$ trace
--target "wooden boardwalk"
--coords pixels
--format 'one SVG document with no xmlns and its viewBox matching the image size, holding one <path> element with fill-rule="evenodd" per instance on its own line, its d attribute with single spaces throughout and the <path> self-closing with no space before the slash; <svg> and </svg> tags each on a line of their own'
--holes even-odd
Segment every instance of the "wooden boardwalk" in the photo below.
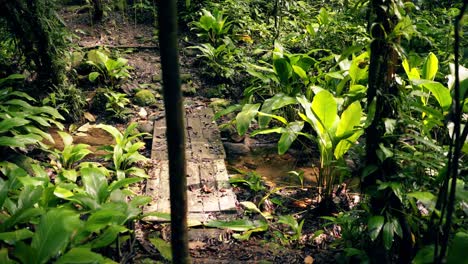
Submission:
<svg viewBox="0 0 468 264">
<path fill-rule="evenodd" d="M 236 197 L 230 185 L 227 170 L 224 162 L 225 154 L 217 125 L 213 120 L 213 110 L 200 103 L 186 109 L 186 147 L 187 169 L 188 219 L 204 222 L 211 220 L 230 218 L 236 211 Z M 145 212 L 155 212 L 170 213 L 169 188 L 169 178 L 166 139 L 165 135 L 166 131 L 165 118 L 154 121 L 154 127 L 151 157 L 155 164 L 154 170 L 150 173 L 146 188 L 146 194 L 153 197 L 153 203 L 145 208 Z M 156 216 L 148 220 L 159 220 Z"/>
</svg>

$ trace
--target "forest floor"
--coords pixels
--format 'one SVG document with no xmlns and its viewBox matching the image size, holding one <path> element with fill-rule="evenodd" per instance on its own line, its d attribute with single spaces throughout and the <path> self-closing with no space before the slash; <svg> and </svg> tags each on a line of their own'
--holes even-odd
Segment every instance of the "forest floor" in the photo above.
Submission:
<svg viewBox="0 0 468 264">
<path fill-rule="evenodd" d="M 315 235 L 316 231 L 321 230 L 325 221 L 311 211 L 315 189 L 305 187 L 312 186 L 317 172 L 312 166 L 301 161 L 304 157 L 300 150 L 279 156 L 274 153 L 276 145 L 269 138 L 261 139 L 239 138 L 233 133 L 224 134 L 224 144 L 228 157 L 227 163 L 232 172 L 255 170 L 257 174 L 264 176 L 266 191 L 255 193 L 239 187 L 234 188 L 239 201 L 257 201 L 266 195 L 280 195 L 284 202 L 282 208 L 261 208 L 276 214 L 290 214 L 304 220 L 304 225 L 299 239 L 295 241 L 286 241 L 280 242 L 273 232 L 254 233 L 249 240 L 243 241 L 234 239 L 231 231 L 197 227 L 190 230 L 190 241 L 189 246 L 193 263 L 336 263 L 336 255 L 340 250 L 333 247 L 332 242 L 340 236 L 338 226 L 330 226 L 323 234 Z M 130 121 L 150 124 L 151 116 L 162 109 L 160 60 L 157 40 L 152 23 L 141 24 L 134 21 L 132 17 L 126 17 L 119 13 L 109 14 L 102 23 L 93 25 L 87 12 L 79 12 L 80 8 L 66 7 L 62 14 L 68 28 L 75 36 L 76 49 L 88 50 L 101 47 L 106 48 L 111 52 L 127 59 L 133 69 L 131 78 L 121 85 L 121 90 L 130 96 L 134 90 L 143 86 L 159 92 L 158 104 L 145 108 L 146 115 L 137 114 L 141 108 L 133 106 Z M 209 105 L 219 99 L 206 97 L 210 94 L 210 80 L 206 80 L 195 60 L 195 56 L 184 48 L 188 43 L 181 41 L 180 63 L 185 94 Z M 137 225 L 143 233 L 140 245 L 125 249 L 129 251 L 126 255 L 126 263 L 152 263 L 156 260 L 166 262 L 164 258 L 146 242 L 155 236 L 167 241 L 170 233 L 168 225 L 155 222 L 142 222 Z M 306 173 L 302 187 L 297 180 L 286 173 L 299 167 Z M 238 217 L 249 217 L 254 220 L 257 216 L 250 216 L 243 210 L 239 208 Z M 96 135 L 91 138 L 103 139 L 104 135 Z M 275 227 L 279 226 L 274 220 L 270 220 Z M 278 186 L 276 194 L 271 190 Z M 149 125 L 147 133 L 153 127 Z M 146 155 L 150 158 L 150 150 Z"/>
</svg>

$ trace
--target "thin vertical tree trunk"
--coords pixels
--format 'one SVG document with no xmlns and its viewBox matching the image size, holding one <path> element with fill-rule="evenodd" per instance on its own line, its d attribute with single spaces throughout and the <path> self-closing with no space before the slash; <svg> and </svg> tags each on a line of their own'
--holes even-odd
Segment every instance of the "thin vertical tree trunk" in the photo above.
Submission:
<svg viewBox="0 0 468 264">
<path fill-rule="evenodd" d="M 185 146 L 184 109 L 181 89 L 180 84 L 178 51 L 177 34 L 177 15 L 176 0 L 161 0 L 159 3 L 158 13 L 159 27 L 159 37 L 161 58 L 162 72 L 164 91 L 164 102 L 166 115 L 168 156 L 169 160 L 170 188 L 171 212 L 171 238 L 173 261 L 175 263 L 190 263 L 188 247 L 187 228 L 187 194 L 186 179 Z"/>
<path fill-rule="evenodd" d="M 399 221 L 403 231 L 403 237 L 397 245 L 399 246 L 398 259 L 399 263 L 410 263 L 412 256 L 411 232 L 403 211 L 403 205 L 391 189 L 379 190 L 378 182 L 392 181 L 398 173 L 399 167 L 394 158 L 379 159 L 380 145 L 390 149 L 396 143 L 394 138 L 384 138 L 385 128 L 384 120 L 387 118 L 394 119 L 398 117 L 397 105 L 398 89 L 395 80 L 395 72 L 398 56 L 390 41 L 398 43 L 398 39 L 390 40 L 386 38 L 393 30 L 398 20 L 390 12 L 393 0 L 372 0 L 370 6 L 373 17 L 371 32 L 373 39 L 370 46 L 370 58 L 367 99 L 369 106 L 375 106 L 375 114 L 372 123 L 366 130 L 366 165 L 378 168 L 365 178 L 362 184 L 363 189 L 371 196 L 370 202 L 372 215 L 381 215 L 384 208 Z M 377 239 L 370 247 L 369 252 L 371 260 L 386 263 L 391 263 L 390 252 L 383 247 L 382 239 Z"/>
<path fill-rule="evenodd" d="M 102 0 L 93 0 L 93 5 L 94 9 L 93 16 L 93 20 L 94 22 L 98 22 L 102 21 L 103 15 L 103 7 Z"/>
</svg>

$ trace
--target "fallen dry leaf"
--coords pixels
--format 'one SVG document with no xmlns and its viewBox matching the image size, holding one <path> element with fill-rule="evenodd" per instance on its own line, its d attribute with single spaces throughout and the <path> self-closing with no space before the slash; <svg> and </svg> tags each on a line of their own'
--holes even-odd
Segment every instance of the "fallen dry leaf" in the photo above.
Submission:
<svg viewBox="0 0 468 264">
<path fill-rule="evenodd" d="M 201 241 L 192 241 L 188 243 L 188 245 L 189 249 L 193 250 L 196 249 L 201 249 L 205 247 L 206 245 L 207 244 Z"/>
<path fill-rule="evenodd" d="M 304 264 L 313 264 L 314 260 L 312 256 L 308 255 L 310 256 L 307 256 L 304 260 Z"/>
<path fill-rule="evenodd" d="M 213 188 L 210 188 L 205 185 L 202 186 L 202 191 L 205 193 L 212 193 L 213 192 Z"/>
</svg>

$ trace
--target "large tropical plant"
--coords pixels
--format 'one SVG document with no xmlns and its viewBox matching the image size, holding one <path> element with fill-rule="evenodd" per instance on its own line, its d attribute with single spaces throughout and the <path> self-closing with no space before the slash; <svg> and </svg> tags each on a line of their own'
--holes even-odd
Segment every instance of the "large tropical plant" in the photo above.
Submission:
<svg viewBox="0 0 468 264">
<path fill-rule="evenodd" d="M 0 80 L 0 147 L 14 149 L 24 149 L 30 145 L 39 144 L 45 147 L 42 143 L 43 138 L 53 142 L 53 138 L 43 130 L 48 127 L 56 126 L 62 130 L 63 126 L 58 120 L 63 120 L 63 118 L 56 109 L 48 106 L 35 106 L 36 100 L 24 92 L 16 91 L 10 86 L 13 81 L 25 79 L 23 75 L 14 74 Z"/>
</svg>

